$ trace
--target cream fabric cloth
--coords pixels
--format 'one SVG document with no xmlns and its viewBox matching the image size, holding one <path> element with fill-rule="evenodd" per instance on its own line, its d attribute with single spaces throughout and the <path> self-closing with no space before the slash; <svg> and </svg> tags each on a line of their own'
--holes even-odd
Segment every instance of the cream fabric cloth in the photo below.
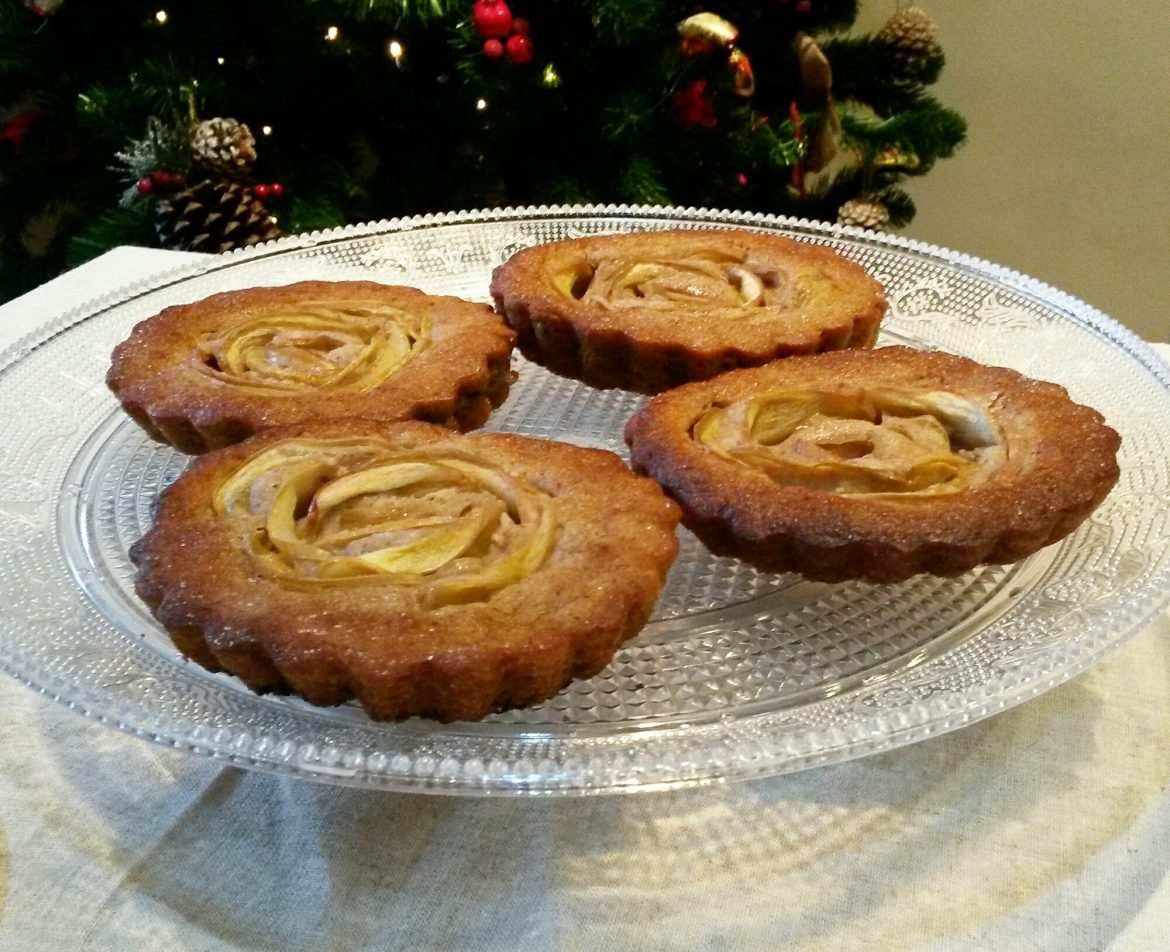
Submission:
<svg viewBox="0 0 1170 952">
<path fill-rule="evenodd" d="M 88 720 L 8 678 L 0 684 L 0 950 L 101 952 L 420 949 L 452 950 L 577 949 L 1011 950 L 1164 952 L 1170 941 L 1170 626 L 1167 615 L 1075 681 L 990 720 L 890 754 L 778 778 L 667 793 L 569 800 L 467 799 L 361 791 L 251 772 L 146 743 Z M 40 320 L 177 260 L 168 253 L 121 249 L 0 310 L 0 347 L 19 321 Z"/>
</svg>

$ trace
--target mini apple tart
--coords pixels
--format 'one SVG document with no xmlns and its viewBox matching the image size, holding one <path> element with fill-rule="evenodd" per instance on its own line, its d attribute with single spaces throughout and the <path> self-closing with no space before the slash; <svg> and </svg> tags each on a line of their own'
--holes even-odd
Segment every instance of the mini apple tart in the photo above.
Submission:
<svg viewBox="0 0 1170 952">
<path fill-rule="evenodd" d="M 483 425 L 492 409 L 504 401 L 514 376 L 509 363 L 515 335 L 489 306 L 450 297 L 428 296 L 418 289 L 365 282 L 307 281 L 290 285 L 221 293 L 189 305 L 170 307 L 142 322 L 115 349 L 106 381 L 128 414 L 155 439 L 192 454 L 237 442 L 264 428 L 310 420 L 331 420 L 358 417 L 386 421 L 421 419 L 465 431 Z"/>
<path fill-rule="evenodd" d="M 741 558 L 764 571 L 795 572 L 820 582 L 857 579 L 892 583 L 920 573 L 953 576 L 981 564 L 1017 561 L 1071 533 L 1103 500 L 1118 479 L 1119 436 L 1094 409 L 1074 403 L 1062 387 L 953 355 L 891 346 L 870 351 L 845 351 L 774 362 L 764 367 L 735 371 L 655 397 L 625 428 L 634 469 L 655 477 L 683 507 L 683 520 L 713 552 Z"/>
<path fill-rule="evenodd" d="M 597 387 L 656 393 L 685 382 L 707 378 L 733 368 L 759 365 L 777 358 L 843 348 L 870 348 L 887 308 L 882 286 L 861 267 L 830 249 L 773 234 L 727 229 L 702 229 L 608 235 L 561 241 L 521 250 L 494 272 L 491 290 L 497 307 L 519 334 L 518 345 L 525 356 L 557 373 Z"/>
<path fill-rule="evenodd" d="M 446 721 L 482 718 L 493 711 L 543 701 L 575 678 L 590 677 L 608 664 L 619 645 L 645 625 L 677 549 L 678 508 L 653 481 L 631 473 L 616 454 L 506 433 L 457 434 L 433 424 L 354 421 L 278 428 L 200 456 L 162 496 L 155 523 L 130 554 L 137 568 L 136 589 L 182 653 L 211 670 L 234 673 L 256 692 L 293 693 L 316 705 L 334 705 L 356 697 L 372 719 L 393 720 L 418 714 Z"/>
</svg>

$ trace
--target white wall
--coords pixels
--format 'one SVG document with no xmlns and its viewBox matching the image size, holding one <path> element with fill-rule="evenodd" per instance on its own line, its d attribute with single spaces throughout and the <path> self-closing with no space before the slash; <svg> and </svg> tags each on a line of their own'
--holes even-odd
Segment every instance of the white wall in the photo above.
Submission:
<svg viewBox="0 0 1170 952">
<path fill-rule="evenodd" d="M 968 142 L 951 158 L 908 187 L 919 208 L 917 219 L 901 234 L 985 258 L 1052 284 L 1102 310 L 1149 340 L 1170 341 L 1170 4 L 1160 0 L 1115 3 L 1108 0 L 983 0 L 916 0 L 935 20 L 948 62 L 933 94 L 968 119 Z M 895 0 L 863 0 L 856 31 L 875 31 L 896 8 Z"/>
</svg>

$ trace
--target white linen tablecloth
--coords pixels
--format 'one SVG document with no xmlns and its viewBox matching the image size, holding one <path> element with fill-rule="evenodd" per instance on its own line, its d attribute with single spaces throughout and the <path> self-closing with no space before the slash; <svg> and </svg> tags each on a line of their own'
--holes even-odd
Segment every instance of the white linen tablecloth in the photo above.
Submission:
<svg viewBox="0 0 1170 952">
<path fill-rule="evenodd" d="M 715 949 L 1104 950 L 1165 952 L 1170 940 L 1170 617 L 1165 616 L 1073 682 L 992 719 L 898 751 L 788 776 L 674 792 L 579 799 L 469 799 L 362 791 L 253 772 L 154 745 L 96 724 L 7 677 L 0 686 L 0 950 L 41 950 L 312 950 Z M 120 248 L 0 309 L 0 349 L 54 315 L 189 257 L 167 252 Z"/>
</svg>

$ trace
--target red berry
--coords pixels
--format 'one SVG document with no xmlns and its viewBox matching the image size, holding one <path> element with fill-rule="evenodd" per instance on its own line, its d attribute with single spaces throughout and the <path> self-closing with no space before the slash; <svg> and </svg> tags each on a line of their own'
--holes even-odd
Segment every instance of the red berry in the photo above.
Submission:
<svg viewBox="0 0 1170 952">
<path fill-rule="evenodd" d="M 153 184 L 161 188 L 168 188 L 171 184 L 171 173 L 164 170 L 156 170 L 151 173 L 149 177 Z"/>
<path fill-rule="evenodd" d="M 812 4 L 811 5 L 811 0 L 798 0 L 795 6 L 796 11 L 803 14 L 810 12 Z"/>
<path fill-rule="evenodd" d="M 530 30 L 529 22 L 526 18 L 518 17 L 513 19 L 512 28 L 512 32 L 519 34 L 528 34 Z"/>
<path fill-rule="evenodd" d="M 501 39 L 511 32 L 513 21 L 511 10 L 503 0 L 476 0 L 472 12 L 472 17 L 475 28 L 481 37 Z"/>
<path fill-rule="evenodd" d="M 279 182 L 275 182 L 270 184 L 271 194 L 275 197 L 281 197 L 284 193 L 284 187 L 282 183 Z"/>
<path fill-rule="evenodd" d="M 484 56 L 488 59 L 493 61 L 498 60 L 504 55 L 504 46 L 499 39 L 494 39 L 485 40 L 482 50 Z"/>
<path fill-rule="evenodd" d="M 139 194 L 148 194 L 154 190 L 155 184 L 152 178 L 148 177 L 140 178 L 136 185 L 136 189 Z"/>
<path fill-rule="evenodd" d="M 256 197 L 262 201 L 272 196 L 273 193 L 271 185 L 262 183 L 256 185 L 253 190 Z"/>
<path fill-rule="evenodd" d="M 506 49 L 509 57 L 514 63 L 521 64 L 528 63 L 533 58 L 534 48 L 531 38 L 525 34 L 513 34 L 507 38 Z"/>
</svg>

